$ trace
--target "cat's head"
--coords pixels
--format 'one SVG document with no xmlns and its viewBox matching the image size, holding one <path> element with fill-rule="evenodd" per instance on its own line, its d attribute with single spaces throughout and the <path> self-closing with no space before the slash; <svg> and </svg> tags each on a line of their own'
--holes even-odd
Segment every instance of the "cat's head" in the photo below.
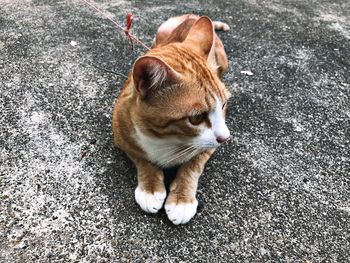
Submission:
<svg viewBox="0 0 350 263">
<path fill-rule="evenodd" d="M 176 43 L 154 49 L 136 61 L 133 68 L 133 80 L 137 97 L 137 118 L 134 122 L 138 129 L 145 135 L 164 141 L 167 148 L 173 145 L 180 148 L 188 146 L 195 150 L 188 152 L 193 154 L 202 150 L 217 147 L 229 139 L 230 133 L 225 122 L 225 117 L 227 109 L 227 101 L 230 96 L 229 92 L 221 81 L 217 72 L 217 67 L 215 63 L 214 44 L 214 31 L 211 21 L 204 17 L 199 20 L 191 29 L 184 43 Z"/>
</svg>

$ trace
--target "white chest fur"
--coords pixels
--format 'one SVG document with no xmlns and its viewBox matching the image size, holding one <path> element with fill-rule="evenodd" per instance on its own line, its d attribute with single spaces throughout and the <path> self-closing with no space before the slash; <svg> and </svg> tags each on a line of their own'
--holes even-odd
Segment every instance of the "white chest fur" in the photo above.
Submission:
<svg viewBox="0 0 350 263">
<path fill-rule="evenodd" d="M 192 158 L 198 152 L 189 150 L 185 151 L 185 143 L 179 139 L 175 138 L 170 138 L 162 139 L 150 136 L 143 133 L 135 126 L 135 131 L 134 137 L 137 143 L 143 150 L 147 154 L 147 158 L 152 162 L 162 167 L 169 167 L 177 165 L 185 162 Z M 180 152 L 184 149 L 183 153 Z"/>
</svg>

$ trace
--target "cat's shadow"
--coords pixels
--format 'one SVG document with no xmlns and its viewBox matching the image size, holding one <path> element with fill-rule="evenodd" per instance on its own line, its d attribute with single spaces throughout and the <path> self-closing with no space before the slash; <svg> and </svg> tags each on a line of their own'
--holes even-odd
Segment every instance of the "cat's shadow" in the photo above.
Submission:
<svg viewBox="0 0 350 263">
<path fill-rule="evenodd" d="M 174 167 L 163 169 L 164 175 L 164 182 L 167 192 L 169 192 L 170 185 L 173 180 L 175 179 L 179 166 L 175 166 L 177 167 Z"/>
</svg>

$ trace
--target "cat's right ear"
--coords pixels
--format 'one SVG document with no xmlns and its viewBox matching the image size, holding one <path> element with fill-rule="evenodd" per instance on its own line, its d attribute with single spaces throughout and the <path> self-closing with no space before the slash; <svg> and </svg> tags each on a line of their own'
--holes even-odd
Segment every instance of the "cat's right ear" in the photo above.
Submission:
<svg viewBox="0 0 350 263">
<path fill-rule="evenodd" d="M 210 17 L 202 16 L 195 22 L 189 31 L 187 36 L 184 42 L 190 44 L 193 48 L 198 50 L 207 60 L 209 64 L 215 71 L 218 67 L 216 60 L 215 53 L 215 34 L 213 22 L 208 18 Z"/>
<path fill-rule="evenodd" d="M 134 85 L 136 89 L 139 93 L 142 99 L 144 99 L 158 91 L 159 89 L 163 88 L 167 85 L 175 84 L 180 78 L 178 73 L 163 61 L 158 58 L 150 56 L 143 56 L 136 61 L 133 67 L 133 77 Z"/>
<path fill-rule="evenodd" d="M 209 56 L 209 54 L 213 48 L 214 44 L 214 35 L 215 37 L 214 27 L 212 22 L 209 17 L 203 16 L 202 16 L 195 22 L 189 31 L 187 36 L 185 40 L 185 42 L 191 43 L 193 44 L 193 48 L 198 48 L 198 49 L 203 55 L 208 56 Z"/>
</svg>

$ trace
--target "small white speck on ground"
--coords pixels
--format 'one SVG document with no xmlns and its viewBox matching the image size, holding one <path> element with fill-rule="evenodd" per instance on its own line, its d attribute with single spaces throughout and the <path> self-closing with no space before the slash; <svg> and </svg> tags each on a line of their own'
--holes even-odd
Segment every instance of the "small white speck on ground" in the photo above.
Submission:
<svg viewBox="0 0 350 263">
<path fill-rule="evenodd" d="M 242 69 L 241 74 L 250 76 L 254 75 L 251 71 L 247 70 L 243 70 Z"/>
<path fill-rule="evenodd" d="M 264 247 L 260 247 L 260 254 L 263 256 L 267 254 L 268 254 L 268 252 Z"/>
<path fill-rule="evenodd" d="M 77 46 L 77 42 L 72 40 L 70 43 L 70 45 L 74 47 Z"/>
</svg>

